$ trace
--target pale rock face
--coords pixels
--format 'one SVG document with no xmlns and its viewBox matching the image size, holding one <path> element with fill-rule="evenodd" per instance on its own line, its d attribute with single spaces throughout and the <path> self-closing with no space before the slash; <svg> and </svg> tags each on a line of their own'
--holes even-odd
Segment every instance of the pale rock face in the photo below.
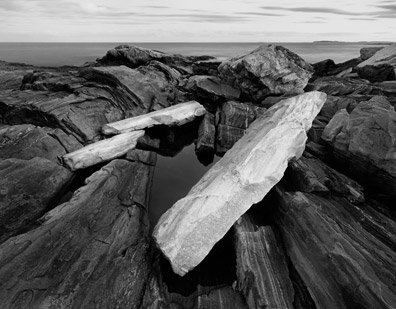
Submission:
<svg viewBox="0 0 396 309">
<path fill-rule="evenodd" d="M 255 101 L 260 101 L 272 94 L 297 93 L 301 93 L 303 88 L 307 85 L 309 79 L 313 73 L 313 67 L 297 55 L 282 46 L 270 45 L 262 45 L 247 55 L 241 56 L 222 63 L 218 69 L 223 79 L 237 87 L 248 97 Z"/>
<path fill-rule="evenodd" d="M 103 133 L 107 135 L 124 133 L 147 128 L 157 125 L 177 126 L 182 125 L 191 121 L 197 117 L 202 116 L 207 112 L 202 105 L 195 101 L 190 101 L 188 102 L 179 104 L 153 112 L 135 117 L 129 118 L 116 122 L 104 125 L 102 129 Z"/>
<path fill-rule="evenodd" d="M 273 106 L 259 118 L 251 124 L 246 133 L 203 177 L 191 190 L 186 197 L 175 203 L 160 219 L 153 234 L 158 246 L 171 263 L 174 272 L 180 275 L 184 275 L 202 261 L 216 243 L 220 240 L 239 217 L 254 204 L 260 201 L 278 181 L 282 178 L 288 162 L 291 158 L 300 157 L 304 150 L 307 137 L 306 132 L 311 126 L 313 120 L 319 112 L 326 99 L 326 94 L 318 92 L 310 92 L 283 101 Z"/>
</svg>

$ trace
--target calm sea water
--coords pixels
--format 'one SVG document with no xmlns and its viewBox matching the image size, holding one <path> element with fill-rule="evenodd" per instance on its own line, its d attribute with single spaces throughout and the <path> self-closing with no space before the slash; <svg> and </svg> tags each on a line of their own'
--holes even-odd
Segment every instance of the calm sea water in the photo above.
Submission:
<svg viewBox="0 0 396 309">
<path fill-rule="evenodd" d="M 248 53 L 264 43 L 0 43 L 0 60 L 46 66 L 81 65 L 86 62 L 90 62 L 105 55 L 106 51 L 120 44 L 129 44 L 162 51 L 170 53 L 176 53 L 184 55 L 208 55 L 223 58 L 227 58 Z M 314 43 L 275 43 L 282 45 L 296 53 L 307 61 L 311 63 L 317 62 L 326 59 L 332 59 L 336 62 L 342 62 L 359 56 L 359 51 L 362 47 L 369 46 L 378 46 L 359 43 L 316 42 Z"/>
<path fill-rule="evenodd" d="M 158 156 L 157 164 L 154 176 L 150 205 L 150 219 L 153 225 L 158 221 L 159 217 L 179 199 L 185 196 L 192 187 L 203 175 L 209 169 L 199 163 L 195 156 L 193 145 L 189 145 L 174 158 Z M 90 62 L 105 55 L 106 51 L 118 45 L 117 43 L 0 43 L 0 60 L 25 63 L 44 66 L 81 65 L 86 62 Z M 208 55 L 223 58 L 228 58 L 247 53 L 258 47 L 261 43 L 129 43 L 129 44 L 162 51 L 169 53 L 176 53 L 184 55 Z M 336 62 L 342 62 L 359 56 L 359 50 L 367 45 L 355 43 L 322 43 L 282 43 L 280 44 L 293 51 L 311 63 L 331 58 Z"/>
</svg>

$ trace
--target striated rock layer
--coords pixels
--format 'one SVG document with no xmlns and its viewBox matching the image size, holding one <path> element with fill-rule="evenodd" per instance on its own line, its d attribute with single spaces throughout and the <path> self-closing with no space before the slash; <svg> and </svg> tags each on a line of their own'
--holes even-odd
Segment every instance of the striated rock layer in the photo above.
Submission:
<svg viewBox="0 0 396 309">
<path fill-rule="evenodd" d="M 306 285 L 315 303 L 317 308 L 330 309 L 337 308 L 341 309 L 354 308 L 385 308 L 390 309 L 396 307 L 396 288 L 394 284 L 396 273 L 394 263 L 396 259 L 395 242 L 395 221 L 385 216 L 367 204 L 360 207 L 349 203 L 346 199 L 338 197 L 323 197 L 310 193 L 278 191 L 281 204 L 278 222 L 286 247 L 287 252 L 301 277 Z"/>
<path fill-rule="evenodd" d="M 269 109 L 264 115 L 251 124 L 247 132 L 222 159 L 215 164 L 191 190 L 187 196 L 179 201 L 161 217 L 154 231 L 153 235 L 160 249 L 169 260 L 175 273 L 183 275 L 200 263 L 216 243 L 220 240 L 239 217 L 253 204 L 261 200 L 282 177 L 289 159 L 301 156 L 307 139 L 306 132 L 326 100 L 326 94 L 318 92 L 311 92 L 285 100 Z"/>
<path fill-rule="evenodd" d="M 287 263 L 282 244 L 276 236 L 273 226 L 258 226 L 253 223 L 246 213 L 234 225 L 235 243 L 235 247 L 237 259 L 237 289 L 243 293 L 250 308 L 293 309 L 294 291 L 289 275 Z"/>
<path fill-rule="evenodd" d="M 0 308 L 139 308 L 142 300 L 146 281 L 150 267 L 147 260 L 148 248 L 148 228 L 147 207 L 153 167 L 143 163 L 114 160 L 87 179 L 85 186 L 76 191 L 71 200 L 58 206 L 41 218 L 41 225 L 28 233 L 14 237 L 0 245 Z"/>
</svg>

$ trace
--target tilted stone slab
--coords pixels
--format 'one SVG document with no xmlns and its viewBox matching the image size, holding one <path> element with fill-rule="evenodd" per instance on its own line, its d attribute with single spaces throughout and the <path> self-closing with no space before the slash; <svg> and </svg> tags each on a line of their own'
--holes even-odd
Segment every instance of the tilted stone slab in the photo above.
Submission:
<svg viewBox="0 0 396 309">
<path fill-rule="evenodd" d="M 109 135 L 117 134 L 148 128 L 157 125 L 178 126 L 192 121 L 197 117 L 204 115 L 206 111 L 202 105 L 195 101 L 190 101 L 188 102 L 179 104 L 143 115 L 138 116 L 107 124 L 103 126 L 102 130 L 104 134 Z"/>
<path fill-rule="evenodd" d="M 259 118 L 252 123 L 245 134 L 203 177 L 191 190 L 186 197 L 180 200 L 160 218 L 153 234 L 158 246 L 170 262 L 175 273 L 183 275 L 195 267 L 202 261 L 212 248 L 225 234 L 238 218 L 254 204 L 260 201 L 282 177 L 290 159 L 301 156 L 304 150 L 307 137 L 306 132 L 321 109 L 326 99 L 326 94 L 315 91 L 287 99 L 273 106 Z"/>
<path fill-rule="evenodd" d="M 144 135 L 144 130 L 139 130 L 137 131 L 129 132 L 117 135 L 111 138 L 94 143 L 70 153 L 67 154 L 61 157 L 61 161 L 71 170 L 73 171 L 86 168 L 90 166 L 123 156 L 130 150 L 135 149 L 138 139 Z"/>
</svg>

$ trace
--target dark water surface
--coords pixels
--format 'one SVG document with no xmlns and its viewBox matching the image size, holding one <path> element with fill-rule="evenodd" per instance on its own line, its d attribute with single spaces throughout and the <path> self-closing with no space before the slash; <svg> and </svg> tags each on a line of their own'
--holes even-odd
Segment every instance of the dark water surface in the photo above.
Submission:
<svg viewBox="0 0 396 309">
<path fill-rule="evenodd" d="M 158 155 L 154 175 L 151 193 L 149 211 L 151 226 L 152 229 L 162 214 L 174 204 L 178 200 L 186 196 L 190 190 L 202 177 L 205 173 L 214 163 L 208 166 L 202 165 L 198 160 L 195 154 L 194 148 L 194 144 L 187 146 L 178 154 L 174 157 L 167 157 Z M 218 161 L 217 156 L 214 161 Z"/>
</svg>

